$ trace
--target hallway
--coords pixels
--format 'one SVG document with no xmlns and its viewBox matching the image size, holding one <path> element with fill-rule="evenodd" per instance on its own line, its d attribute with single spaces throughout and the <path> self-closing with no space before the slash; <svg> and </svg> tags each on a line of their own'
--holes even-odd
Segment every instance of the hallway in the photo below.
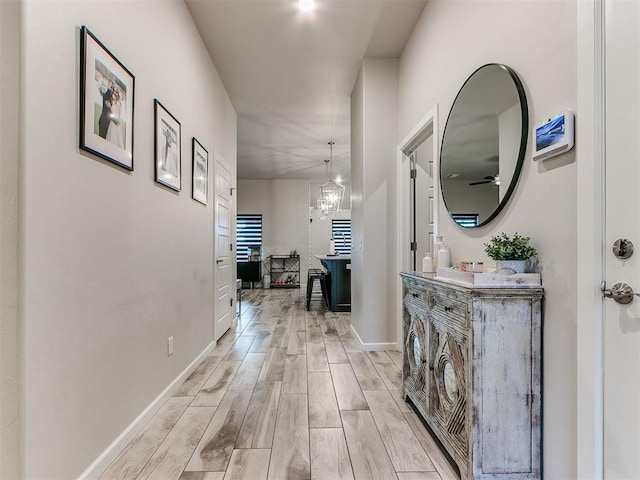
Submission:
<svg viewBox="0 0 640 480">
<path fill-rule="evenodd" d="M 350 330 L 350 314 L 327 312 L 315 301 L 310 312 L 305 310 L 303 290 L 256 290 L 244 291 L 241 318 L 221 339 L 209 355 L 132 441 L 100 478 L 104 480 L 121 479 L 187 480 L 276 479 L 449 480 L 457 477 L 412 409 L 403 402 L 401 392 L 401 351 L 363 352 Z"/>
</svg>

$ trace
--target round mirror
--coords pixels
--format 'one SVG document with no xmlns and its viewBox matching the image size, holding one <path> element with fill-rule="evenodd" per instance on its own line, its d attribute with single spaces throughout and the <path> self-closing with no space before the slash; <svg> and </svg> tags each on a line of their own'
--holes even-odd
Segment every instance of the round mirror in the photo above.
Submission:
<svg viewBox="0 0 640 480">
<path fill-rule="evenodd" d="M 440 171 L 441 189 L 446 207 L 453 220 L 462 227 L 471 228 L 484 225 L 497 216 L 507 202 L 517 183 L 526 150 L 528 133 L 528 108 L 523 86 L 516 74 L 510 67 L 498 64 L 489 64 L 479 68 L 464 83 L 453 104 L 444 130 L 440 158 Z"/>
<path fill-rule="evenodd" d="M 458 386 L 456 380 L 455 372 L 453 367 L 450 362 L 446 362 L 443 369 L 444 383 L 445 390 L 448 397 L 451 402 L 453 402 L 457 399 L 459 394 L 458 390 Z"/>
<path fill-rule="evenodd" d="M 418 366 L 421 364 L 421 350 L 420 343 L 417 337 L 415 337 L 413 343 L 413 352 L 415 365 Z"/>
</svg>

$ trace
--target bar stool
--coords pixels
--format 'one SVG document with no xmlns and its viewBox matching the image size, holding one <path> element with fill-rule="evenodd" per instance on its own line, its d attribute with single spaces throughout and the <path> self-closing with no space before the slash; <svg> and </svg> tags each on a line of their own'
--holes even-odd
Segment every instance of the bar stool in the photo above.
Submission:
<svg viewBox="0 0 640 480">
<path fill-rule="evenodd" d="M 308 272 L 307 285 L 307 289 L 306 310 L 309 311 L 312 298 L 313 294 L 313 288 L 315 280 L 319 281 L 321 287 L 322 297 L 326 305 L 326 288 L 325 281 L 326 275 L 324 271 L 320 269 L 309 269 Z"/>
</svg>

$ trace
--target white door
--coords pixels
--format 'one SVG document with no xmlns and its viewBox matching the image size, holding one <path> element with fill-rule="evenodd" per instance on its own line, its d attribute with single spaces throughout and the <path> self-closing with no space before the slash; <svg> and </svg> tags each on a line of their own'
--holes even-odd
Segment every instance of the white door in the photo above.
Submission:
<svg viewBox="0 0 640 480">
<path fill-rule="evenodd" d="M 606 167 L 605 276 L 608 289 L 623 281 L 640 293 L 640 168 L 640 2 L 627 0 L 605 0 L 605 75 Z M 604 479 L 640 479 L 640 298 L 636 297 L 624 306 L 611 299 L 605 299 L 604 342 Z M 629 239 L 636 247 L 635 253 L 627 259 L 617 258 L 611 249 L 617 239 Z"/>
<path fill-rule="evenodd" d="M 230 244 L 231 226 L 231 210 L 230 193 L 231 184 L 229 171 L 223 159 L 216 152 L 215 159 L 215 237 L 214 255 L 215 259 L 214 282 L 215 289 L 214 296 L 215 300 L 214 311 L 215 318 L 214 333 L 215 340 L 219 339 L 231 326 L 232 312 L 232 294 L 231 283 L 232 272 Z"/>
<path fill-rule="evenodd" d="M 436 252 L 432 251 L 434 236 L 434 210 L 435 184 L 433 176 L 434 169 L 433 146 L 433 135 L 431 135 L 411 153 L 411 159 L 411 204 L 412 258 L 411 270 L 422 271 L 422 258 L 429 253 L 435 256 Z"/>
</svg>

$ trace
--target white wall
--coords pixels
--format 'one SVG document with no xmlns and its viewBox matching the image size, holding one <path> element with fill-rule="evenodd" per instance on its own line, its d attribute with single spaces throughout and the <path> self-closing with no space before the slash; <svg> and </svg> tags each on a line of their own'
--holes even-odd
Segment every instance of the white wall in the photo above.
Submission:
<svg viewBox="0 0 640 480">
<path fill-rule="evenodd" d="M 400 62 L 399 138 L 403 138 L 425 113 L 428 106 L 439 103 L 442 127 L 458 90 L 468 75 L 481 65 L 492 62 L 504 63 L 514 68 L 523 82 L 529 103 L 531 127 L 545 115 L 566 108 L 576 108 L 576 1 L 551 1 L 489 2 L 485 0 L 449 0 L 428 2 Z M 454 260 L 488 260 L 481 245 L 493 234 L 503 231 L 531 235 L 533 245 L 538 249 L 545 291 L 544 346 L 544 429 L 544 477 L 552 479 L 576 478 L 576 280 L 576 150 L 545 162 L 531 162 L 531 139 L 520 180 L 512 199 L 497 219 L 481 229 L 463 230 L 455 226 L 448 216 L 441 210 L 440 232 L 451 247 Z"/>
<path fill-rule="evenodd" d="M 395 223 L 396 219 L 395 200 L 396 194 L 395 165 L 394 161 L 397 145 L 397 121 L 398 61 L 393 59 L 365 59 L 352 94 L 351 110 L 352 120 L 351 136 L 352 220 L 352 325 L 366 348 L 388 347 L 396 342 L 396 325 L 388 318 L 395 318 L 396 286 L 397 279 L 392 273 L 396 255 Z"/>
<path fill-rule="evenodd" d="M 19 412 L 18 391 L 18 251 L 19 246 L 18 223 L 18 182 L 19 160 L 18 119 L 19 109 L 20 18 L 20 3 L 16 1 L 1 1 L 0 6 L 0 205 L 0 479 L 18 479 L 18 416 Z"/>
<path fill-rule="evenodd" d="M 206 207 L 191 199 L 191 137 L 195 135 L 210 153 L 210 183 L 213 179 L 213 153 L 217 149 L 236 173 L 236 113 L 182 0 L 125 2 L 112 1 L 25 1 L 23 5 L 22 41 L 21 150 L 21 237 L 20 241 L 21 295 L 21 420 L 24 478 L 75 479 L 213 340 L 213 187 Z M 78 127 L 79 27 L 85 23 L 136 76 L 135 109 L 135 172 L 128 172 L 77 150 Z M 153 100 L 156 96 L 182 123 L 182 190 L 178 195 L 153 182 Z M 167 356 L 167 338 L 172 335 L 175 341 L 175 354 Z"/>
<path fill-rule="evenodd" d="M 309 222 L 309 181 L 281 179 L 272 180 L 252 179 L 238 179 L 237 196 L 237 202 L 238 214 L 263 214 L 263 251 L 267 269 L 269 265 L 267 257 L 272 254 L 288 254 L 293 250 L 297 250 L 300 257 L 301 268 L 300 279 L 301 283 L 306 283 L 309 260 L 310 231 Z"/>
</svg>

